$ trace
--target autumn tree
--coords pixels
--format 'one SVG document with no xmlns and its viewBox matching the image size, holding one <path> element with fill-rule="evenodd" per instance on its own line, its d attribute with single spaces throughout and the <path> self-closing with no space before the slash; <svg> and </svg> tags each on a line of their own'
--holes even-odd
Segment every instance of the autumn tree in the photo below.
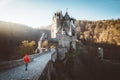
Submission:
<svg viewBox="0 0 120 80">
<path fill-rule="evenodd" d="M 25 53 L 29 54 L 33 54 L 35 49 L 35 41 L 28 42 L 30 41 L 26 40 L 23 40 L 25 41 L 22 41 L 20 46 L 19 47 L 19 52 L 22 54 L 27 54 Z"/>
</svg>

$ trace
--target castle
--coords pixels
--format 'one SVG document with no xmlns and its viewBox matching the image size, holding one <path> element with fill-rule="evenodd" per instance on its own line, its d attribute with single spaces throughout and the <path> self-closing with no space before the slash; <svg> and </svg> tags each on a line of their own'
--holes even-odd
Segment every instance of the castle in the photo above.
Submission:
<svg viewBox="0 0 120 80">
<path fill-rule="evenodd" d="M 64 16 L 63 16 L 62 12 L 58 12 L 54 14 L 53 18 L 52 22 L 53 20 L 51 30 L 51 38 L 55 40 L 56 41 L 57 39 L 59 47 L 62 47 L 64 49 L 65 47 L 68 51 L 69 50 L 71 46 L 72 48 L 76 49 L 76 38 L 77 40 L 75 29 L 75 24 L 74 26 L 75 19 L 71 18 L 68 13 L 67 11 Z M 43 44 L 48 44 L 48 40 L 47 35 L 46 33 L 43 33 L 39 41 L 38 42 L 38 46 L 35 52 L 37 53 L 38 52 L 43 52 L 43 50 L 47 50 L 48 48 L 47 46 L 49 45 L 45 45 Z M 64 54 L 64 51 L 63 52 Z"/>
<path fill-rule="evenodd" d="M 75 19 L 71 18 L 68 13 L 66 10 L 66 12 L 64 16 L 63 17 L 62 11 L 55 13 L 53 17 L 53 19 L 51 31 L 51 38 L 57 39 L 59 44 L 59 46 L 68 48 L 69 49 L 71 47 L 75 49 L 76 47 L 76 37 L 77 39 L 76 35 L 74 21 L 75 23 Z"/>
</svg>

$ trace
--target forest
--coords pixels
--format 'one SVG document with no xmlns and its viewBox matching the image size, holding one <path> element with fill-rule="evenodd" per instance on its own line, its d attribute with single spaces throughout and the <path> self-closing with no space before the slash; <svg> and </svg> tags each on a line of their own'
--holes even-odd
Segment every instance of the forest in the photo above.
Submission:
<svg viewBox="0 0 120 80">
<path fill-rule="evenodd" d="M 120 19 L 112 19 L 110 20 L 105 20 L 93 21 L 81 20 L 77 20 L 75 24 L 76 25 L 77 39 L 79 40 L 86 45 L 99 47 L 103 47 L 104 49 L 104 57 L 107 58 L 112 59 L 110 58 L 114 59 L 118 59 L 119 61 L 120 57 L 120 52 L 119 54 L 120 50 Z"/>
<path fill-rule="evenodd" d="M 28 26 L 21 24 L 14 23 L 8 22 L 0 21 L 0 61 L 7 60 L 11 60 L 22 58 L 26 53 L 30 54 L 34 54 L 34 52 L 37 46 L 37 44 L 41 36 L 42 32 L 46 32 L 50 38 L 50 30 L 51 26 L 44 28 L 39 29 L 41 28 L 34 29 Z M 85 45 L 100 47 L 103 47 L 106 58 L 120 59 L 120 53 L 119 55 L 120 49 L 120 19 L 113 19 L 109 20 L 102 20 L 96 21 L 80 20 L 76 20 L 75 23 L 76 27 L 77 39 L 83 43 Z"/>
<path fill-rule="evenodd" d="M 29 49 L 24 47 L 22 49 L 22 44 L 26 44 L 29 43 L 28 47 L 29 45 L 29 48 L 31 43 L 34 51 L 37 46 L 37 43 L 39 40 L 41 36 L 42 32 L 46 32 L 48 35 L 49 37 L 50 35 L 50 31 L 46 29 L 47 30 L 43 29 L 34 29 L 28 26 L 21 24 L 14 23 L 8 22 L 0 21 L 0 61 L 6 60 L 17 59 L 22 58 L 26 53 L 29 54 L 33 54 L 33 52 L 31 53 L 27 53 L 30 52 L 27 50 Z M 24 48 L 25 51 L 22 51 L 23 49 Z"/>
</svg>

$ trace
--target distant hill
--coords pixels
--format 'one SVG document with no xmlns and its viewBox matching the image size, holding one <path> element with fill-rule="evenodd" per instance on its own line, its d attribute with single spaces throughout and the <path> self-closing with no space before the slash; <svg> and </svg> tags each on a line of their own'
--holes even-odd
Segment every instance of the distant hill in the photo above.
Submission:
<svg viewBox="0 0 120 80">
<path fill-rule="evenodd" d="M 76 24 L 76 26 L 77 38 L 81 40 L 87 40 L 92 41 L 96 43 L 104 43 L 116 45 L 120 45 L 120 19 L 115 19 L 117 20 L 107 20 L 93 21 L 89 21 L 85 20 L 87 21 L 83 20 L 85 21 L 81 20 L 77 20 L 75 24 Z"/>
<path fill-rule="evenodd" d="M 44 32 L 48 34 L 49 37 L 50 35 L 50 31 L 46 29 L 34 29 L 28 26 L 21 24 L 14 23 L 8 22 L 0 21 L 0 59 L 5 60 L 9 59 L 7 58 L 14 54 L 16 55 L 16 54 L 18 55 L 16 51 L 16 48 L 20 45 L 23 40 L 33 41 L 31 40 L 33 40 L 37 42 L 41 36 L 42 33 L 40 32 Z"/>
<path fill-rule="evenodd" d="M 49 26 L 45 26 L 38 28 L 40 29 L 51 30 L 51 26 L 53 25 L 47 25 Z"/>
<path fill-rule="evenodd" d="M 120 19 L 113 20 L 113 19 L 111 20 L 107 20 L 93 21 L 81 20 L 77 20 L 75 24 L 76 24 L 77 39 L 81 41 L 84 44 L 88 46 L 93 46 L 97 47 L 97 46 L 105 48 L 104 49 L 104 58 L 108 58 L 108 59 L 110 58 L 119 60 L 120 58 Z"/>
</svg>

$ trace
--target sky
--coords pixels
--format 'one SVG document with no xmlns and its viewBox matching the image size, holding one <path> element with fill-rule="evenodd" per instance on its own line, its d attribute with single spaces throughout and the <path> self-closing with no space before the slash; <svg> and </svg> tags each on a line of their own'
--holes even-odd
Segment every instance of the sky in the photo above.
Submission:
<svg viewBox="0 0 120 80">
<path fill-rule="evenodd" d="M 18 23 L 27 25 L 34 28 L 47 26 L 52 24 L 52 18 L 55 12 L 62 11 L 63 15 L 65 14 L 67 8 L 67 10 L 68 14 L 72 17 L 78 20 L 97 20 L 112 19 L 116 19 L 120 18 L 120 0 L 0 0 L 0 21 L 4 21 Z"/>
</svg>

